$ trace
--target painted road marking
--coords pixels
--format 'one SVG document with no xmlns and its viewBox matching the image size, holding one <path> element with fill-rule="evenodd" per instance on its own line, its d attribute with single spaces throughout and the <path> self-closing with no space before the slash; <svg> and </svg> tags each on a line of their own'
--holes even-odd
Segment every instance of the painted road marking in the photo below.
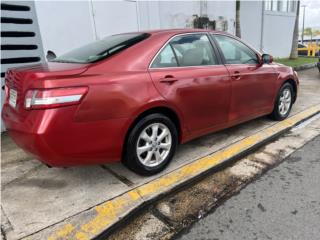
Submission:
<svg viewBox="0 0 320 240">
<path fill-rule="evenodd" d="M 133 189 L 126 193 L 103 203 L 62 223 L 58 224 L 54 231 L 50 236 L 45 238 L 52 240 L 66 239 L 88 240 L 98 236 L 108 229 L 137 208 L 148 201 L 154 199 L 158 196 L 166 193 L 186 182 L 242 154 L 276 137 L 305 120 L 320 112 L 320 104 L 305 110 L 283 121 L 266 128 L 257 133 L 247 137 L 223 149 L 208 156 L 197 160 L 171 172 L 157 179 L 151 181 Z"/>
<path fill-rule="evenodd" d="M 292 131 L 296 131 L 300 129 L 305 127 L 314 121 L 318 119 L 320 119 L 320 113 L 317 114 L 305 121 L 300 124 L 299 124 L 293 128 L 292 127 Z"/>
</svg>

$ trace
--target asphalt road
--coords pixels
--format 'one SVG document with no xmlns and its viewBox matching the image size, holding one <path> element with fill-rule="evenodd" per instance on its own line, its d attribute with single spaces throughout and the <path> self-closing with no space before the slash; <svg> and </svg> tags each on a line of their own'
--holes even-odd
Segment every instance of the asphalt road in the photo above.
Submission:
<svg viewBox="0 0 320 240">
<path fill-rule="evenodd" d="M 244 239 L 249 240 L 254 239 L 265 240 L 263 239 L 300 240 L 304 239 L 313 240 L 318 240 L 320 235 L 320 137 L 317 137 L 289 157 L 281 164 L 268 172 L 255 182 L 250 184 L 237 195 L 228 200 L 209 215 L 199 221 L 190 229 L 177 239 L 188 240 L 204 239 L 217 240 Z"/>
</svg>

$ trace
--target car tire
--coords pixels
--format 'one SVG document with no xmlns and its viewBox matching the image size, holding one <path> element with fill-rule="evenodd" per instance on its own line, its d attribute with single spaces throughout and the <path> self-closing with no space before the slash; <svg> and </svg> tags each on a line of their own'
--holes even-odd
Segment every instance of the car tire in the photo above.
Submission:
<svg viewBox="0 0 320 240">
<path fill-rule="evenodd" d="M 139 120 L 130 131 L 125 145 L 124 164 L 133 171 L 141 175 L 153 175 L 163 170 L 167 166 L 174 156 L 178 142 L 178 133 L 175 125 L 170 118 L 162 114 L 156 113 L 145 116 Z"/>
<path fill-rule="evenodd" d="M 277 121 L 281 121 L 285 119 L 289 116 L 293 104 L 294 96 L 294 92 L 293 87 L 290 83 L 286 83 L 284 84 L 283 84 L 279 91 L 275 102 L 273 111 L 270 116 L 271 116 L 271 118 Z"/>
</svg>

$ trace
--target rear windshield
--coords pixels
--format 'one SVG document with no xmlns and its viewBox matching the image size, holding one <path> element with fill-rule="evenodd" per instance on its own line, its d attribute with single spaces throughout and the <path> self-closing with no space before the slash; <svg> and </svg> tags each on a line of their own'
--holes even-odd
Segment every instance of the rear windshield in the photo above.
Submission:
<svg viewBox="0 0 320 240">
<path fill-rule="evenodd" d="M 125 34 L 120 34 L 109 36 L 103 39 L 73 50 L 52 60 L 52 62 L 57 62 L 78 63 L 90 63 L 98 61 L 109 57 L 140 42 L 150 36 L 146 33 L 127 33 Z"/>
</svg>

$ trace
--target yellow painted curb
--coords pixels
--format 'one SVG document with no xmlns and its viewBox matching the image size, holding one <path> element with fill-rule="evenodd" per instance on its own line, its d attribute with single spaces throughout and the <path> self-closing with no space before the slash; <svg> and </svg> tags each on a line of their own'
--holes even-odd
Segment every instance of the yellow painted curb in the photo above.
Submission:
<svg viewBox="0 0 320 240">
<path fill-rule="evenodd" d="M 50 234 L 41 234 L 41 240 L 46 238 L 50 240 L 67 239 L 87 240 L 95 238 L 115 224 L 124 217 L 133 211 L 147 201 L 153 199 L 162 194 L 166 193 L 180 185 L 235 157 L 240 155 L 253 148 L 261 145 L 261 144 L 290 129 L 302 121 L 307 119 L 320 112 L 320 104 L 305 110 L 281 122 L 275 124 L 257 133 L 247 137 L 229 146 L 206 157 L 197 160 L 152 181 L 136 188 L 113 199 L 105 202 L 89 210 L 59 224 L 48 232 Z"/>
</svg>

